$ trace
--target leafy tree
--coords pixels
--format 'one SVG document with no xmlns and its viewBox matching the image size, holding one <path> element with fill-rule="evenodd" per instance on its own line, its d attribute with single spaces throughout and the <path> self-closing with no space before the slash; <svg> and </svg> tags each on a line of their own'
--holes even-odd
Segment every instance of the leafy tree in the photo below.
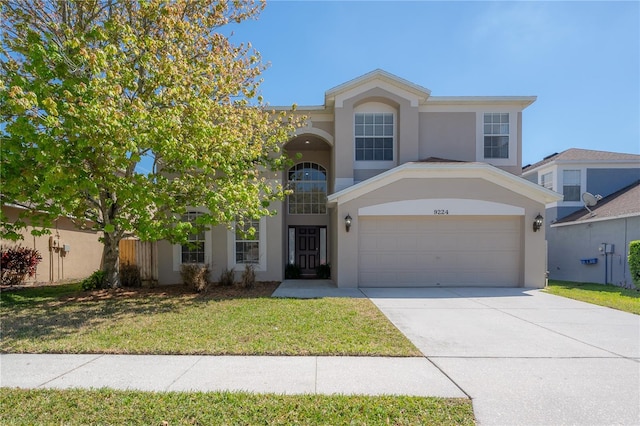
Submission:
<svg viewBox="0 0 640 426">
<path fill-rule="evenodd" d="M 5 126 L 0 126 L 2 201 L 29 206 L 29 216 L 41 229 L 61 214 L 76 219 L 79 225 L 103 232 L 103 268 L 109 285 L 118 286 L 118 242 L 131 234 L 146 240 L 164 239 L 182 243 L 193 230 L 232 222 L 236 217 L 253 218 L 269 214 L 269 202 L 283 197 L 283 188 L 269 178 L 288 161 L 280 152 L 280 144 L 291 136 L 297 124 L 291 114 L 269 112 L 258 92 L 263 65 L 259 54 L 248 44 L 234 45 L 222 32 L 228 24 L 255 18 L 265 5 L 246 1 L 172 0 L 1 0 L 3 34 L 0 46 L 0 113 Z M 202 206 L 208 210 L 195 225 L 180 220 L 188 206 Z M 22 220 L 12 223 L 2 218 L 2 237 L 17 237 L 16 230 L 25 225 Z M 153 158 L 153 170 L 144 173 L 138 172 L 141 160 Z"/>
</svg>

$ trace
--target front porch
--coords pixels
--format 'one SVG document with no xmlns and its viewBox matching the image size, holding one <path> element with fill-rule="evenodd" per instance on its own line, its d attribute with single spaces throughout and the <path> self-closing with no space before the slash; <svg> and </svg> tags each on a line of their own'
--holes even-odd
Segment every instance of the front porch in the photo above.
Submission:
<svg viewBox="0 0 640 426">
<path fill-rule="evenodd" d="M 339 288 L 330 280 L 325 280 L 318 279 L 314 280 L 284 280 L 274 292 L 271 297 L 284 298 L 290 298 L 307 299 L 331 297 L 366 298 L 366 296 L 357 288 Z"/>
</svg>

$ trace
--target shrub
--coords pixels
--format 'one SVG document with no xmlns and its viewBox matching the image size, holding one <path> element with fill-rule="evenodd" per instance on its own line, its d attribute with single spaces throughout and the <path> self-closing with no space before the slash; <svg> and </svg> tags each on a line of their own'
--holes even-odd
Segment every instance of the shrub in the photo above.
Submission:
<svg viewBox="0 0 640 426">
<path fill-rule="evenodd" d="M 256 281 L 255 267 L 251 264 L 246 264 L 245 269 L 242 274 L 240 283 L 243 288 L 247 289 L 251 289 L 255 287 Z"/>
<path fill-rule="evenodd" d="M 12 286 L 22 284 L 27 277 L 32 277 L 36 274 L 37 265 L 41 262 L 42 258 L 40 254 L 37 250 L 18 246 L 10 248 L 2 248 L 1 253 L 0 278 L 2 284 Z"/>
<path fill-rule="evenodd" d="M 210 283 L 210 278 L 209 280 L 210 272 L 208 264 L 203 265 L 195 264 L 182 264 L 180 273 L 184 284 L 197 292 L 202 292 L 206 290 Z"/>
<path fill-rule="evenodd" d="M 140 269 L 136 265 L 132 265 L 128 263 L 120 266 L 120 281 L 123 287 L 142 287 L 142 283 Z"/>
<path fill-rule="evenodd" d="M 325 263 L 327 264 L 322 264 L 316 267 L 316 272 L 317 278 L 324 279 L 329 279 L 331 276 L 331 268 L 329 263 Z"/>
<path fill-rule="evenodd" d="M 84 291 L 88 291 L 96 289 L 101 289 L 106 288 L 107 285 L 105 277 L 105 272 L 102 270 L 98 270 L 93 273 L 88 277 L 81 282 L 81 286 Z"/>
<path fill-rule="evenodd" d="M 640 240 L 630 241 L 629 247 L 629 251 L 628 260 L 631 276 L 632 281 L 636 288 L 640 289 Z"/>
<path fill-rule="evenodd" d="M 219 284 L 222 286 L 231 286 L 234 284 L 235 278 L 235 274 L 233 269 L 229 269 L 225 268 L 222 272 L 219 279 Z"/>
<path fill-rule="evenodd" d="M 301 270 L 299 265 L 290 263 L 286 265 L 285 270 L 285 279 L 299 279 L 301 275 Z"/>
</svg>

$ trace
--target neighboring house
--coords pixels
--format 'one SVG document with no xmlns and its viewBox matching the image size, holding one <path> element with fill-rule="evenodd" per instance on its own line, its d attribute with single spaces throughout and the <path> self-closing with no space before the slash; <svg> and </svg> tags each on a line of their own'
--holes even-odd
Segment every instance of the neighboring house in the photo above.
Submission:
<svg viewBox="0 0 640 426">
<path fill-rule="evenodd" d="M 224 268 L 244 269 L 246 264 L 254 265 L 259 280 L 282 280 L 287 263 L 297 264 L 305 277 L 314 277 L 316 266 L 327 263 L 331 264 L 331 277 L 338 287 L 403 286 L 544 286 L 546 261 L 544 226 L 537 233 L 532 225 L 548 204 L 561 199 L 557 193 L 521 178 L 522 128 L 522 111 L 536 100 L 531 96 L 466 97 L 435 97 L 429 90 L 381 70 L 377 70 L 326 91 L 324 105 L 298 107 L 297 111 L 310 119 L 295 137 L 284 143 L 284 149 L 294 158 L 300 154 L 296 164 L 277 178 L 293 190 L 293 194 L 274 207 L 277 216 L 261 219 L 252 224 L 258 231 L 253 239 L 248 240 L 222 226 L 192 236 L 193 246 L 172 245 L 166 241 L 158 242 L 160 283 L 180 283 L 179 269 L 182 263 L 206 263 L 211 265 L 214 280 Z M 199 212 L 194 208 L 190 214 L 194 219 Z"/>
<path fill-rule="evenodd" d="M 38 250 L 42 258 L 34 277 L 28 278 L 26 282 L 58 282 L 81 279 L 85 278 L 95 271 L 101 268 L 103 246 L 99 239 L 100 235 L 94 231 L 78 229 L 70 219 L 61 216 L 55 222 L 48 235 L 36 236 L 31 235 L 32 228 L 27 220 L 27 226 L 21 233 L 24 239 L 17 241 L 0 240 L 0 244 L 4 247 L 20 246 L 32 248 Z M 24 208 L 12 205 L 2 205 L 2 210 L 9 222 L 15 222 Z"/>
<path fill-rule="evenodd" d="M 640 155 L 572 148 L 546 157 L 541 161 L 523 168 L 523 178 L 564 195 L 563 199 L 547 205 L 545 216 L 547 227 L 549 277 L 553 279 L 583 282 L 613 283 L 619 285 L 630 284 L 627 258 L 628 242 L 639 237 L 637 217 L 640 207 L 637 189 L 627 191 L 640 180 Z M 582 196 L 587 193 L 605 197 L 590 209 L 596 214 L 592 217 L 586 208 Z M 596 263 L 587 263 L 584 259 L 598 259 Z"/>
<path fill-rule="evenodd" d="M 584 207 L 581 195 L 586 192 L 605 197 L 635 182 L 640 180 L 640 155 L 572 148 L 565 151 L 547 156 L 543 160 L 532 165 L 525 166 L 522 171 L 522 177 L 532 182 L 557 192 L 563 195 L 563 199 L 548 205 L 546 211 L 547 225 Z"/>
<path fill-rule="evenodd" d="M 632 283 L 628 261 L 629 241 L 640 240 L 640 180 L 604 198 L 588 210 L 584 208 L 556 221 L 551 227 L 553 243 L 549 242 L 549 253 L 555 253 L 549 260 L 550 276 L 555 279 L 583 282 L 591 282 L 631 287 Z"/>
</svg>

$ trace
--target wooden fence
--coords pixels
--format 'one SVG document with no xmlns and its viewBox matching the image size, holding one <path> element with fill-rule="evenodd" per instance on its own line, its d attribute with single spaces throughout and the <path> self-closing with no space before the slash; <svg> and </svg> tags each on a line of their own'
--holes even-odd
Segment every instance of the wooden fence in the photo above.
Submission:
<svg viewBox="0 0 640 426">
<path fill-rule="evenodd" d="M 127 264 L 135 265 L 139 267 L 141 274 L 141 278 L 144 283 L 148 285 L 156 285 L 158 281 L 157 246 L 156 242 L 145 242 L 133 239 L 120 240 L 119 249 L 120 252 L 119 259 L 121 265 Z"/>
</svg>

